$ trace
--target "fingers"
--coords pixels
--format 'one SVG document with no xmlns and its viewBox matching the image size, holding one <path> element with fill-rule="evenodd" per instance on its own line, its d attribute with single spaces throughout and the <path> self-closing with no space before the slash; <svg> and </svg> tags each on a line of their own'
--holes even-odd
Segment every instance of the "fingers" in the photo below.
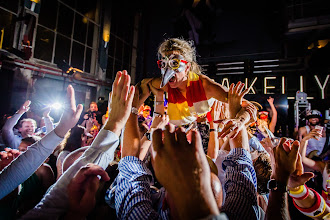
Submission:
<svg viewBox="0 0 330 220">
<path fill-rule="evenodd" d="M 293 142 L 292 145 L 291 151 L 289 153 L 289 157 L 290 157 L 295 161 L 297 161 L 297 159 L 299 151 L 300 144 L 299 141 L 298 142 L 297 140 Z"/>
<path fill-rule="evenodd" d="M 70 103 L 70 108 L 75 111 L 76 111 L 76 103 L 75 96 L 74 87 L 73 89 L 72 85 L 68 85 L 67 90 L 67 96 L 68 100 Z"/>
<path fill-rule="evenodd" d="M 90 176 L 101 176 L 101 179 L 105 181 L 109 181 L 110 179 L 110 178 L 105 170 L 101 169 L 103 168 L 99 166 L 94 164 L 88 163 L 90 164 L 88 164 L 80 169 L 74 177 L 72 181 L 73 181 L 77 184 L 82 183 Z"/>
<path fill-rule="evenodd" d="M 163 132 L 161 129 L 158 129 L 154 131 L 152 135 L 152 146 L 154 150 L 155 151 L 159 152 L 159 149 L 163 148 L 163 142 L 162 138 Z"/>
<path fill-rule="evenodd" d="M 119 87 L 121 94 L 121 99 L 124 101 L 126 101 L 128 96 L 128 91 L 129 93 L 131 79 L 129 75 L 128 75 L 126 70 L 123 71 L 124 76 L 123 74 L 123 80 L 121 80 L 122 83 L 121 82 Z M 122 85 L 122 88 L 121 86 Z"/>
<path fill-rule="evenodd" d="M 233 94 L 234 90 L 234 85 L 235 85 L 233 82 L 230 86 L 228 93 L 231 94 Z"/>
<path fill-rule="evenodd" d="M 200 152 L 203 151 L 202 140 L 199 132 L 195 129 L 191 130 L 191 144 L 195 149 L 195 150 Z"/>
<path fill-rule="evenodd" d="M 27 107 L 32 103 L 30 102 L 32 101 L 28 100 L 24 102 L 23 106 Z"/>
<path fill-rule="evenodd" d="M 247 94 L 248 94 L 248 93 L 250 89 L 251 88 L 248 88 L 244 90 L 241 94 L 242 98 L 243 97 Z"/>
<path fill-rule="evenodd" d="M 125 104 L 129 104 L 127 105 L 131 106 L 134 98 L 135 91 L 136 91 L 134 86 L 131 86 L 130 89 L 128 96 L 127 103 Z"/>
<path fill-rule="evenodd" d="M 176 133 L 177 139 L 178 141 L 180 146 L 186 146 L 188 142 L 187 139 L 185 131 L 183 127 L 181 127 L 177 129 Z"/>
<path fill-rule="evenodd" d="M 75 118 L 78 118 L 79 119 L 81 114 L 83 110 L 83 108 L 82 104 L 79 104 L 77 107 L 75 114 Z"/>
<path fill-rule="evenodd" d="M 233 123 L 233 121 L 229 121 L 226 125 L 225 123 L 225 126 L 219 134 L 219 137 L 222 138 L 223 138 L 235 129 L 233 127 L 232 129 Z"/>
<path fill-rule="evenodd" d="M 112 92 L 113 91 L 117 93 L 117 90 L 118 84 L 121 78 L 122 74 L 121 70 L 120 72 L 119 70 L 116 75 L 116 77 L 113 84 L 112 88 Z"/>
<path fill-rule="evenodd" d="M 166 130 L 165 128 L 164 135 L 164 146 L 167 147 L 174 146 L 176 141 L 175 136 L 175 128 L 173 124 L 169 124 L 165 126 Z"/>
<path fill-rule="evenodd" d="M 300 153 L 298 153 L 297 162 L 296 167 L 297 175 L 299 175 L 299 176 L 303 174 L 304 170 L 303 168 L 302 161 Z"/>
</svg>

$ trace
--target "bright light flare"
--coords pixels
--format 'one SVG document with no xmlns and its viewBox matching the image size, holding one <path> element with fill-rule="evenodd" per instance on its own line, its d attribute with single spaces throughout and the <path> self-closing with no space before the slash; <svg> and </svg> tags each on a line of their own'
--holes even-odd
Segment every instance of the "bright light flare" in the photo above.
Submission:
<svg viewBox="0 0 330 220">
<path fill-rule="evenodd" d="M 62 108 L 62 104 L 61 104 L 57 102 L 55 104 L 54 102 L 51 106 L 52 109 L 54 109 L 58 110 Z"/>
</svg>

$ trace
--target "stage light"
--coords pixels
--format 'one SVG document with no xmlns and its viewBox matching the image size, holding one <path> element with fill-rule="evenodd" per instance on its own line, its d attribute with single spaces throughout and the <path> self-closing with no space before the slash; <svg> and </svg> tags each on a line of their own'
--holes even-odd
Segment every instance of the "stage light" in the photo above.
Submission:
<svg viewBox="0 0 330 220">
<path fill-rule="evenodd" d="M 58 110 L 62 108 L 62 104 L 57 102 L 55 103 L 54 103 L 51 105 L 50 105 L 52 109 Z"/>
</svg>

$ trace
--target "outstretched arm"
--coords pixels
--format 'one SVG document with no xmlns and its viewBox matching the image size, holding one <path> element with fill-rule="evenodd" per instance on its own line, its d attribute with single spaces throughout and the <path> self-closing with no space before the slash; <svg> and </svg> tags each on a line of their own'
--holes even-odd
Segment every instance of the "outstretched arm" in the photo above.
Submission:
<svg viewBox="0 0 330 220">
<path fill-rule="evenodd" d="M 4 169 L 0 174 L 0 199 L 4 197 L 35 172 L 46 159 L 49 156 L 62 140 L 67 132 L 76 124 L 82 111 L 82 105 L 78 105 L 78 107 L 76 107 L 74 92 L 73 86 L 69 85 L 67 91 L 67 95 L 69 106 L 64 113 L 61 118 L 59 125 L 51 132 L 39 141 L 32 145 L 23 153 L 15 160 Z"/>
<path fill-rule="evenodd" d="M 273 133 L 275 132 L 275 128 L 277 121 L 277 111 L 274 105 L 274 98 L 270 97 L 267 100 L 271 108 L 272 114 L 272 119 L 269 125 L 269 130 Z"/>
<path fill-rule="evenodd" d="M 29 104 L 30 106 L 31 102 L 30 100 L 27 100 L 20 108 L 12 117 L 8 118 L 5 124 L 2 129 L 2 137 L 7 147 L 9 147 L 13 149 L 18 149 L 19 143 L 20 145 L 20 140 L 17 139 L 14 134 L 13 129 L 23 114 L 29 110 L 30 109 Z"/>
</svg>

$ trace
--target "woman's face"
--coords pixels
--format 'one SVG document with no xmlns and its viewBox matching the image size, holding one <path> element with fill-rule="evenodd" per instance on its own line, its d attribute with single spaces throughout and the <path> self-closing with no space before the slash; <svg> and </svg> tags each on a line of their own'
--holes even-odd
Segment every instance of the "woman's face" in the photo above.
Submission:
<svg viewBox="0 0 330 220">
<path fill-rule="evenodd" d="M 175 73 L 176 72 L 174 76 L 169 80 L 168 85 L 172 88 L 176 88 L 180 87 L 184 82 L 185 85 L 187 78 L 188 72 L 190 68 L 190 63 L 186 63 L 186 64 L 181 62 L 180 65 L 181 68 L 174 69 Z M 168 51 L 170 52 L 166 52 L 165 56 L 168 57 L 170 57 L 172 59 L 176 59 L 180 60 L 182 57 L 179 52 L 175 51 Z"/>
</svg>

